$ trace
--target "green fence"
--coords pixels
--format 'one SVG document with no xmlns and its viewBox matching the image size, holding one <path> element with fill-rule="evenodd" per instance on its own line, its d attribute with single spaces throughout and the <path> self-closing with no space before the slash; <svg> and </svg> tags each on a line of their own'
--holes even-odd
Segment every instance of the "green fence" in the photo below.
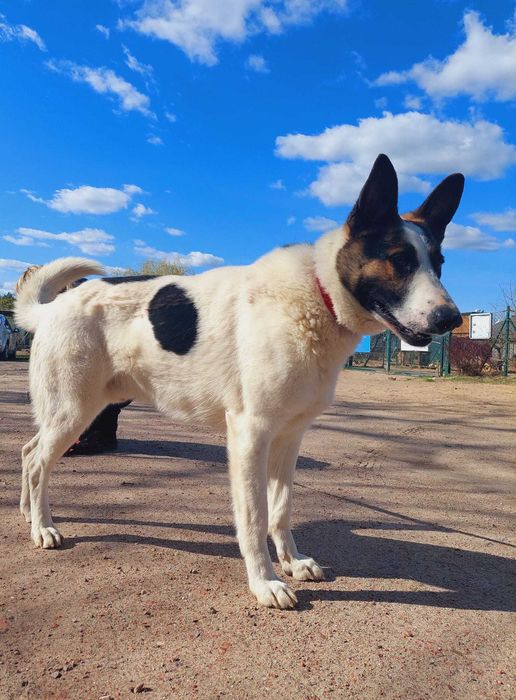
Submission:
<svg viewBox="0 0 516 700">
<path fill-rule="evenodd" d="M 361 353 L 355 353 L 350 359 L 348 366 L 366 369 L 382 369 L 387 372 L 396 371 L 403 371 L 424 374 L 437 374 L 441 376 L 450 372 L 449 355 L 448 349 L 449 345 L 449 336 L 434 336 L 427 351 L 414 351 L 402 350 L 400 338 L 388 330 L 380 334 L 371 337 L 371 347 L 369 352 Z"/>
<path fill-rule="evenodd" d="M 494 327 L 496 331 L 492 344 L 492 351 L 500 355 L 504 376 L 508 376 L 511 371 L 516 371 L 516 317 L 514 314 L 515 310 L 507 305 L 504 316 L 499 323 L 495 323 Z"/>
</svg>

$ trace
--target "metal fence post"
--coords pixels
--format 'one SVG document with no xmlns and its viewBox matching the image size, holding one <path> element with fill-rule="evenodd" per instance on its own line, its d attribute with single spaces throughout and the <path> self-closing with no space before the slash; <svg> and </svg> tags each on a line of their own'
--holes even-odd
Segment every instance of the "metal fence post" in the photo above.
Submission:
<svg viewBox="0 0 516 700">
<path fill-rule="evenodd" d="M 446 345 L 445 349 L 443 367 L 444 375 L 449 377 L 450 373 L 450 352 L 451 336 L 451 332 L 448 332 L 445 336 L 445 341 Z"/>
<path fill-rule="evenodd" d="M 390 373 L 391 363 L 391 345 L 392 333 L 388 328 L 386 331 L 385 343 L 386 361 L 386 369 L 387 373 Z"/>
<path fill-rule="evenodd" d="M 438 372 L 438 376 L 442 377 L 444 373 L 445 348 L 445 344 L 446 336 L 444 335 L 442 336 L 441 337 L 440 350 L 439 365 Z"/>
<path fill-rule="evenodd" d="M 503 375 L 507 377 L 509 373 L 509 357 L 510 335 L 510 330 L 511 320 L 510 316 L 511 310 L 509 304 L 506 309 L 506 316 L 504 324 L 505 328 L 504 341 L 504 348 L 503 371 Z"/>
</svg>

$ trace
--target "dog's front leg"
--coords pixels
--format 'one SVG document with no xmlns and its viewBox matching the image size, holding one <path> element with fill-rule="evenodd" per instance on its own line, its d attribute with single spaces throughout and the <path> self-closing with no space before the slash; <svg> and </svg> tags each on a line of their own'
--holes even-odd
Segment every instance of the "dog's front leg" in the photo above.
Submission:
<svg viewBox="0 0 516 700">
<path fill-rule="evenodd" d="M 226 418 L 228 433 L 228 448 L 231 484 L 233 499 L 237 533 L 240 549 L 245 561 L 250 589 L 262 605 L 284 609 L 294 607 L 297 601 L 295 594 L 275 575 L 267 546 L 267 463 L 270 444 L 270 428 L 264 425 L 258 418 L 244 414 L 234 414 L 227 411 Z"/>
<path fill-rule="evenodd" d="M 279 561 L 285 574 L 299 580 L 310 580 L 319 581 L 324 579 L 324 572 L 314 559 L 298 551 L 290 527 L 293 480 L 300 444 L 304 433 L 304 429 L 280 436 L 273 441 L 270 452 L 268 470 L 268 487 L 269 533 L 275 545 Z"/>
</svg>

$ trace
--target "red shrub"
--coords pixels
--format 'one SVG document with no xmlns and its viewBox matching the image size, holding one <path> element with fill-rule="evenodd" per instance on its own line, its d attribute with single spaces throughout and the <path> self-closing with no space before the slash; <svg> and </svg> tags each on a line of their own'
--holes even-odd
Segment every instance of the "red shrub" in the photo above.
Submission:
<svg viewBox="0 0 516 700">
<path fill-rule="evenodd" d="M 461 375 L 477 376 L 481 374 L 484 366 L 491 356 L 491 344 L 487 341 L 473 340 L 469 338 L 452 336 L 449 350 L 451 366 L 458 370 Z"/>
</svg>

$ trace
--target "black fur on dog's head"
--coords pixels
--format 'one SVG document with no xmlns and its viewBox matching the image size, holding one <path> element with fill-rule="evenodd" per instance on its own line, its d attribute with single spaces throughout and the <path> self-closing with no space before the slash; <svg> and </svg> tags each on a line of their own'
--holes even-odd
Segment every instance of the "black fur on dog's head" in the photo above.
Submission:
<svg viewBox="0 0 516 700">
<path fill-rule="evenodd" d="M 337 271 L 342 284 L 366 310 L 408 342 L 418 346 L 427 345 L 433 333 L 443 334 L 461 324 L 461 315 L 440 281 L 442 262 L 441 245 L 447 225 L 455 213 L 463 193 L 464 179 L 462 174 L 453 174 L 444 179 L 415 211 L 400 216 L 398 212 L 398 184 L 395 170 L 388 156 L 381 154 L 376 160 L 369 176 L 345 224 L 347 239 L 337 256 Z"/>
</svg>

